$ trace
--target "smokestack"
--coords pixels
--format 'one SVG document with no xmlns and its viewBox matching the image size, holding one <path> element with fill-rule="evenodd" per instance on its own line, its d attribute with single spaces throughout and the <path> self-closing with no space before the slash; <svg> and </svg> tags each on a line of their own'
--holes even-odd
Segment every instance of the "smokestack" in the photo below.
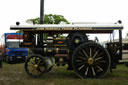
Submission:
<svg viewBox="0 0 128 85">
<path fill-rule="evenodd" d="M 44 0 L 41 0 L 40 5 L 40 24 L 44 24 Z"/>
</svg>

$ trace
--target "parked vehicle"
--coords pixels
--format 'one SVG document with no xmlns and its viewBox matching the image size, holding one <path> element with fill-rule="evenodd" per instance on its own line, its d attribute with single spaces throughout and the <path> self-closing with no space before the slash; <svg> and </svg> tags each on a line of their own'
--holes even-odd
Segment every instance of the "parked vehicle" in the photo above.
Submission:
<svg viewBox="0 0 128 85">
<path fill-rule="evenodd" d="M 2 36 L 0 49 L 2 50 L 3 56 L 3 61 L 4 61 L 8 63 L 9 63 L 21 60 L 25 60 L 26 58 L 27 55 L 28 57 L 28 49 L 26 48 L 20 48 L 20 46 L 19 46 L 22 41 L 23 43 L 23 34 L 21 33 L 6 33 Z"/>
</svg>

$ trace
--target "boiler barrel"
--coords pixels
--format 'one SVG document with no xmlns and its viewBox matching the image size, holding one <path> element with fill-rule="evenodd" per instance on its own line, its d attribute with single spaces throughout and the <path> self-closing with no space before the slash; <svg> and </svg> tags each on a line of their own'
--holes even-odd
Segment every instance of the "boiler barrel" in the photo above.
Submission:
<svg viewBox="0 0 128 85">
<path fill-rule="evenodd" d="M 44 48 L 44 55 L 47 56 L 51 56 L 57 54 L 69 54 L 69 50 L 68 49 L 60 48 Z"/>
</svg>

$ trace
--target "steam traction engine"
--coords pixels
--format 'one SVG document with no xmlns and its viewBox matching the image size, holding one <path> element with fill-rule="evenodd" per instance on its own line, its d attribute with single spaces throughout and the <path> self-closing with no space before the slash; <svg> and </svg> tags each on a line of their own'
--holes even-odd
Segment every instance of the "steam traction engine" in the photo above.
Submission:
<svg viewBox="0 0 128 85">
<path fill-rule="evenodd" d="M 17 25 L 11 26 L 10 30 L 19 30 L 23 31 L 24 35 L 24 39 L 20 46 L 23 47 L 27 47 L 31 49 L 33 53 L 28 58 L 25 63 L 25 70 L 29 76 L 36 78 L 47 72 L 51 70 L 53 66 L 53 62 L 55 62 L 57 66 L 62 65 L 68 64 L 68 70 L 74 70 L 77 75 L 81 78 L 100 78 L 104 76 L 107 71 L 117 67 L 115 66 L 122 57 L 122 32 L 123 26 L 120 24 L 84 24 L 80 25 L 75 25 L 27 25 L 28 26 Z M 95 34 L 93 33 L 103 34 L 107 33 L 109 34 L 113 33 L 114 30 L 119 30 L 119 42 L 116 42 L 106 43 L 106 47 L 104 47 L 92 40 L 89 40 L 87 34 Z M 66 37 L 62 37 L 61 35 L 67 35 Z"/>
</svg>

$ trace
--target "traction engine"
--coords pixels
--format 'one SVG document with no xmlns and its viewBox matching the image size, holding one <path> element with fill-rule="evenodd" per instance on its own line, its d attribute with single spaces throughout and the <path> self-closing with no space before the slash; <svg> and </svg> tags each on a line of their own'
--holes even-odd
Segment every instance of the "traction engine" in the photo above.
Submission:
<svg viewBox="0 0 128 85">
<path fill-rule="evenodd" d="M 27 47 L 32 50 L 33 54 L 29 55 L 29 56 L 25 63 L 25 70 L 28 75 L 32 77 L 36 78 L 47 72 L 48 72 L 53 68 L 54 64 L 54 63 L 58 66 L 62 65 L 63 66 L 67 64 L 68 64 L 68 70 L 74 70 L 75 73 L 81 78 L 100 78 L 104 76 L 107 71 L 117 67 L 116 66 L 116 65 L 121 58 L 122 57 L 121 52 L 122 54 L 122 38 L 121 34 L 123 27 L 121 24 L 85 24 L 81 25 L 33 25 L 27 26 L 17 25 L 11 26 L 10 30 L 22 30 L 24 34 L 24 39 L 20 46 L 23 47 Z M 119 30 L 119 42 L 116 42 L 106 43 L 106 47 L 104 47 L 95 41 L 93 40 L 89 40 L 87 35 L 97 33 L 102 35 L 103 34 L 109 34 L 113 33 L 114 30 Z"/>
</svg>

